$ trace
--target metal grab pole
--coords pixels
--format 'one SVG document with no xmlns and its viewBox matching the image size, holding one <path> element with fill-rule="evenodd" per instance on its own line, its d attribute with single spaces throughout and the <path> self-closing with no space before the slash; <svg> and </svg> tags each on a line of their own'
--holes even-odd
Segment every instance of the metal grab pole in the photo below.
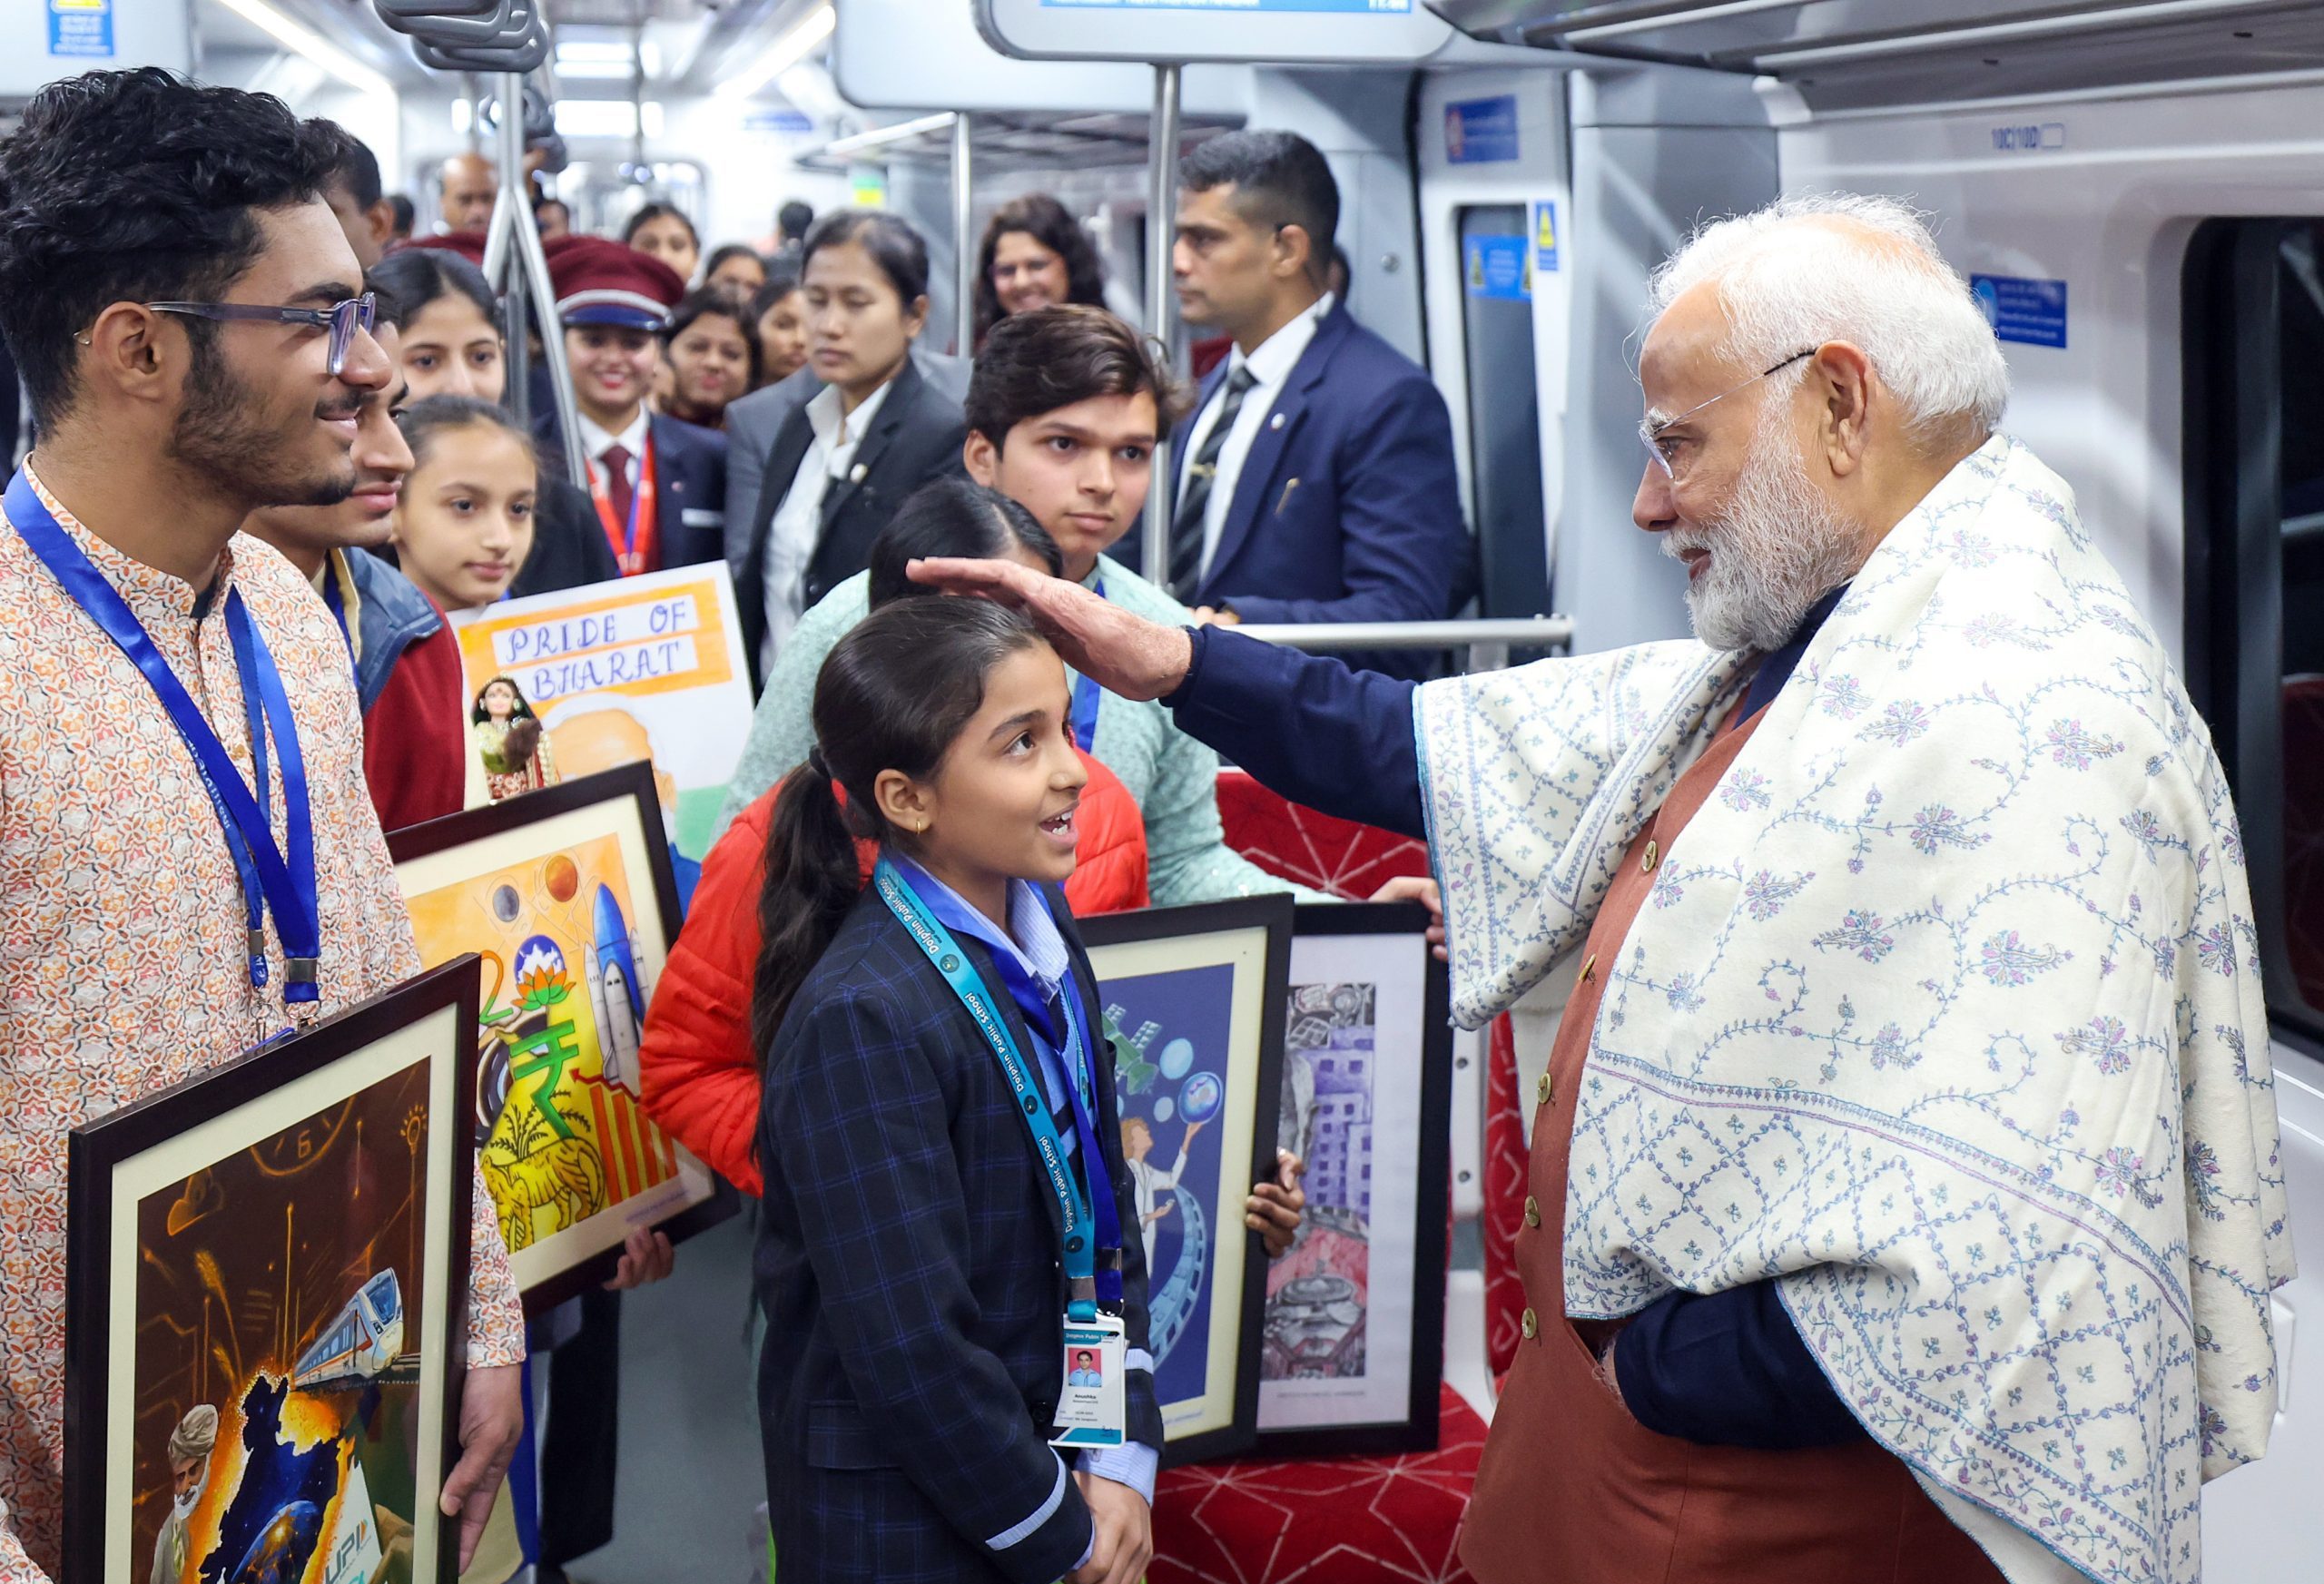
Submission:
<svg viewBox="0 0 2324 1584">
<path fill-rule="evenodd" d="M 530 412 L 529 349 L 526 309 L 529 300 L 541 331 L 542 353 L 548 368 L 561 446 L 562 470 L 575 485 L 586 484 L 573 384 L 544 251 L 526 200 L 527 185 L 524 174 L 523 75 L 506 73 L 498 76 L 501 123 L 498 129 L 498 190 L 488 230 L 484 268 L 487 280 L 502 294 L 507 335 L 506 407 L 522 422 L 530 424 L 538 417 Z"/>
<path fill-rule="evenodd" d="M 507 339 L 505 405 L 520 424 L 530 425 L 529 349 L 526 311 L 527 271 L 508 268 L 517 235 L 533 223 L 522 199 L 524 141 L 522 119 L 522 77 L 515 74 L 498 74 L 497 191 L 488 233 L 486 265 L 488 280 L 502 292 Z"/>
<path fill-rule="evenodd" d="M 587 479 L 586 452 L 579 431 L 577 409 L 562 325 L 542 243 L 534 225 L 525 224 L 516 229 L 518 262 L 530 281 L 542 333 L 543 354 L 550 374 L 550 386 L 558 420 L 565 470 L 569 482 L 586 488 Z"/>
<path fill-rule="evenodd" d="M 1154 102 L 1149 129 L 1150 167 L 1147 239 L 1147 332 L 1160 342 L 1167 357 L 1171 344 L 1174 300 L 1171 263 L 1175 228 L 1175 196 L 1179 134 L 1180 66 L 1169 64 L 1156 65 Z M 1168 586 L 1170 556 L 1169 537 L 1176 482 L 1169 438 L 1165 434 L 1155 448 L 1142 540 L 1144 575 L 1159 586 Z"/>
<path fill-rule="evenodd" d="M 972 223 L 972 176 L 971 117 L 968 112 L 956 113 L 952 127 L 950 171 L 953 227 L 956 252 L 955 284 L 956 356 L 971 357 L 975 330 L 974 292 L 978 248 L 970 230 Z"/>
</svg>

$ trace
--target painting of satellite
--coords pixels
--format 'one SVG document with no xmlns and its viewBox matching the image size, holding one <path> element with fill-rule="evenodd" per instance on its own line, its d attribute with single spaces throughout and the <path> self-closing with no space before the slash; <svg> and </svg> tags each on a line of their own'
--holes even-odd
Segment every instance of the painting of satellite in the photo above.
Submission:
<svg viewBox="0 0 2324 1584">
<path fill-rule="evenodd" d="M 478 965 L 466 958 L 383 998 L 75 1131 L 71 1140 L 66 1581 L 129 1578 L 153 1584 L 409 1584 L 453 1577 L 452 1542 L 436 1504 L 450 1457 L 464 1322 L 472 1181 L 468 1128 Z"/>
<path fill-rule="evenodd" d="M 638 1062 L 641 1027 L 676 926 L 675 890 L 649 767 L 635 764 L 393 833 L 389 844 L 423 959 L 434 963 L 472 950 L 483 959 L 478 1127 L 483 1169 L 527 1313 L 536 1313 L 610 1276 L 630 1229 L 650 1225 L 680 1239 L 733 1212 L 734 1194 L 645 1113 Z"/>
<path fill-rule="evenodd" d="M 1244 1225 L 1244 1202 L 1254 1182 L 1273 1172 L 1292 907 L 1286 894 L 1094 918 L 1081 923 L 1115 1058 L 1124 1156 L 1131 1174 L 1138 1225 L 1124 1233 L 1137 1241 L 1148 1274 L 1149 1345 L 1167 1441 L 1165 1461 L 1176 1463 L 1246 1450 L 1256 1441 L 1265 1257 L 1259 1241 Z"/>
</svg>

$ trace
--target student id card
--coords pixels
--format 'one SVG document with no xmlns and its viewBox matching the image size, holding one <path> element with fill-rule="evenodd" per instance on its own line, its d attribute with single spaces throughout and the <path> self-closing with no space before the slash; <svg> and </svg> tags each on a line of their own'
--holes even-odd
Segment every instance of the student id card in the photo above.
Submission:
<svg viewBox="0 0 2324 1584">
<path fill-rule="evenodd" d="M 1125 1378 L 1127 1352 L 1125 1329 L 1120 1318 L 1101 1313 L 1088 1323 L 1068 1319 L 1064 1324 L 1064 1383 L 1059 1394 L 1051 1444 L 1062 1447 L 1088 1448 L 1119 1447 L 1127 1442 Z"/>
</svg>

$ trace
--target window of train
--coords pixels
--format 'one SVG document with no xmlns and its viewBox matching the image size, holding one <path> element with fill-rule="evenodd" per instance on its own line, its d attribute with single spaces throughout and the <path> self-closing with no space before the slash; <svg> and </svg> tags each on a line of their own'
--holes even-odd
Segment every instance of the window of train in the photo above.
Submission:
<svg viewBox="0 0 2324 1584">
<path fill-rule="evenodd" d="M 2199 229 L 2191 245 L 2184 282 L 2188 675 L 2196 702 L 2209 721 L 2236 794 L 2259 927 L 2266 997 L 2277 1030 L 2324 1050 L 2324 218 L 2211 221 Z"/>
</svg>

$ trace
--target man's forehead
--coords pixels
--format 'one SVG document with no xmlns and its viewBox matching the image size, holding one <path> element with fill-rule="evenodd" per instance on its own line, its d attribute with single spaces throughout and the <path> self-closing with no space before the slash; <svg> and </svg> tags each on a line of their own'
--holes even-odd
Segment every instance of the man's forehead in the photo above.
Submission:
<svg viewBox="0 0 2324 1584">
<path fill-rule="evenodd" d="M 1114 444 L 1153 438 L 1157 428 L 1154 401 L 1150 393 L 1141 390 L 1127 394 L 1110 394 L 1089 398 L 1024 420 L 1039 433 L 1065 434 L 1082 438 Z"/>
<path fill-rule="evenodd" d="M 362 271 L 335 215 L 321 197 L 308 202 L 257 212 L 261 243 L 257 256 L 228 293 L 240 300 L 299 305 L 302 296 L 328 287 L 334 295 L 359 290 Z"/>
<path fill-rule="evenodd" d="M 1182 217 L 1196 218 L 1207 224 L 1239 221 L 1245 218 L 1234 201 L 1239 189 L 1235 182 L 1223 182 L 1208 188 L 1182 190 L 1179 198 L 1179 212 Z"/>
<path fill-rule="evenodd" d="M 1724 349 L 1731 327 L 1714 282 L 1703 282 L 1679 295 L 1649 328 L 1640 351 L 1640 382 L 1649 407 L 1678 410 L 1702 398 L 1686 398 L 1699 387 L 1714 387 L 1727 375 L 1730 360 Z"/>
</svg>

